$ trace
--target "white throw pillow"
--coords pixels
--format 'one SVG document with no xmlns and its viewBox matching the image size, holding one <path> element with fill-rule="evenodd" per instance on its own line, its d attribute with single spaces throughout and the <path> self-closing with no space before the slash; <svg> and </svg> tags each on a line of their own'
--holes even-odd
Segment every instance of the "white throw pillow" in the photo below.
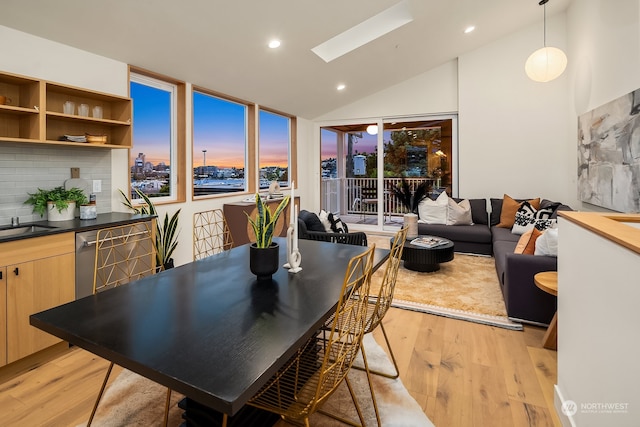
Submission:
<svg viewBox="0 0 640 427">
<path fill-rule="evenodd" d="M 535 242 L 535 250 L 534 255 L 548 255 L 557 257 L 558 253 L 558 228 L 547 228 L 542 234 Z"/>
<path fill-rule="evenodd" d="M 418 206 L 418 210 L 420 221 L 429 224 L 447 224 L 448 200 L 447 192 L 442 192 L 435 201 L 428 198 L 423 199 Z"/>
<path fill-rule="evenodd" d="M 462 200 L 460 203 L 456 203 L 454 199 L 450 198 L 448 200 L 448 206 L 447 225 L 473 225 L 470 201 L 467 199 Z"/>
<path fill-rule="evenodd" d="M 331 225 L 331 223 L 328 218 L 328 214 L 325 210 L 321 210 L 318 216 L 321 222 L 324 227 L 326 232 L 332 232 Z"/>
</svg>

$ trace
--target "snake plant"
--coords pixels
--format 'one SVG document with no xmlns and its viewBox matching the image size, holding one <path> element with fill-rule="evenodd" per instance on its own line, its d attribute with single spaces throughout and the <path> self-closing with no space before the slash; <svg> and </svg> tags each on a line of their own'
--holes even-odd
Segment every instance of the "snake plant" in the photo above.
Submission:
<svg viewBox="0 0 640 427">
<path fill-rule="evenodd" d="M 256 218 L 252 219 L 245 211 L 245 215 L 246 215 L 255 235 L 257 248 L 267 248 L 271 245 L 274 231 L 275 225 L 280 215 L 287 206 L 291 197 L 286 195 L 272 214 L 267 203 L 256 192 L 255 199 L 257 211 Z"/>
</svg>

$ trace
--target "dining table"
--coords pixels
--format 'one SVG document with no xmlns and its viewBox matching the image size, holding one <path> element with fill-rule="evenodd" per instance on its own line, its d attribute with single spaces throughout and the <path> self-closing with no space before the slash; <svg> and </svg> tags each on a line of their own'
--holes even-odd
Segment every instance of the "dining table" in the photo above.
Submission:
<svg viewBox="0 0 640 427">
<path fill-rule="evenodd" d="M 194 261 L 30 316 L 31 325 L 184 395 L 191 401 L 220 413 L 226 418 L 236 415 L 255 394 L 313 334 L 319 330 L 336 309 L 348 264 L 351 258 L 365 252 L 368 247 L 299 239 L 298 245 L 302 258 L 300 272 L 292 273 L 282 266 L 269 280 L 258 281 L 249 269 L 249 243 L 200 260 Z M 373 270 L 378 269 L 390 255 L 387 249 L 375 248 Z M 286 262 L 287 244 L 284 238 L 273 238 L 278 245 L 281 264 Z"/>
</svg>

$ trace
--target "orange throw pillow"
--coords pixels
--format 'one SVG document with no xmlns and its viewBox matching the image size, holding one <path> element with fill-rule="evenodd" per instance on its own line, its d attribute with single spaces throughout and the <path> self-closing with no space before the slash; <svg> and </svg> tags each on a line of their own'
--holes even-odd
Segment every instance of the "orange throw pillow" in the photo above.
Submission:
<svg viewBox="0 0 640 427">
<path fill-rule="evenodd" d="M 504 194 L 500 218 L 500 222 L 496 227 L 509 228 L 513 227 L 515 220 L 515 216 L 518 210 L 523 202 L 519 202 L 512 198 L 506 194 Z M 534 209 L 538 210 L 540 205 L 540 198 L 528 200 L 528 201 Z"/>
<path fill-rule="evenodd" d="M 535 228 L 526 232 L 521 236 L 515 248 L 514 253 L 521 254 L 528 254 L 533 255 L 535 251 L 535 243 L 538 237 L 542 235 L 542 232 Z"/>
</svg>

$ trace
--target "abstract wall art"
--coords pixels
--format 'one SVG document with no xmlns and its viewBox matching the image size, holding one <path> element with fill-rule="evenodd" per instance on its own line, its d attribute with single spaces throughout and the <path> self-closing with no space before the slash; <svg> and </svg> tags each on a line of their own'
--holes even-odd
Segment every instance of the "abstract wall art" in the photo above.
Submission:
<svg viewBox="0 0 640 427">
<path fill-rule="evenodd" d="M 578 196 L 581 201 L 613 210 L 628 213 L 640 213 L 640 88 L 630 93 L 579 116 L 578 123 Z"/>
</svg>

